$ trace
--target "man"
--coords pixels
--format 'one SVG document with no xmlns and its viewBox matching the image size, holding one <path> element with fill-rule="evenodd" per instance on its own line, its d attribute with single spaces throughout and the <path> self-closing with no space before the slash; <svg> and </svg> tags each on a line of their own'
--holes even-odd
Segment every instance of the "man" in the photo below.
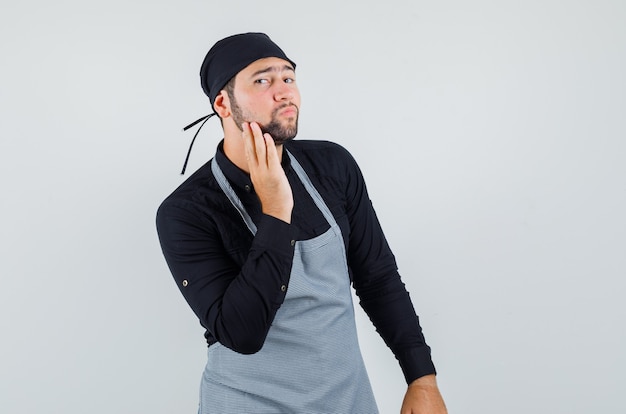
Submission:
<svg viewBox="0 0 626 414">
<path fill-rule="evenodd" d="M 295 79 L 295 63 L 263 33 L 244 33 L 222 39 L 210 49 L 201 67 L 201 84 L 223 126 L 224 136 L 213 159 L 198 170 L 163 202 L 157 214 L 157 228 L 164 255 L 180 290 L 206 330 L 208 360 L 201 382 L 199 413 L 378 413 L 359 349 L 350 290 L 351 282 L 363 307 L 400 364 L 409 386 L 402 406 L 402 413 L 445 414 L 446 410 L 435 380 L 435 369 L 414 310 L 373 209 L 359 168 L 346 149 L 327 141 L 295 141 L 301 99 Z"/>
</svg>

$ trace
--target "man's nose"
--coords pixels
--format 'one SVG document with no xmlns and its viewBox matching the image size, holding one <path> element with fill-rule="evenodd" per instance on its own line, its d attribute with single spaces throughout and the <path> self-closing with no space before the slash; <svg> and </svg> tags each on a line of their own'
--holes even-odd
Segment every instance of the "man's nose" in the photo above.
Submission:
<svg viewBox="0 0 626 414">
<path fill-rule="evenodd" d="M 292 87 L 288 84 L 282 82 L 275 88 L 277 88 L 274 96 L 276 101 L 288 100 L 292 100 L 294 96 L 294 92 Z"/>
</svg>

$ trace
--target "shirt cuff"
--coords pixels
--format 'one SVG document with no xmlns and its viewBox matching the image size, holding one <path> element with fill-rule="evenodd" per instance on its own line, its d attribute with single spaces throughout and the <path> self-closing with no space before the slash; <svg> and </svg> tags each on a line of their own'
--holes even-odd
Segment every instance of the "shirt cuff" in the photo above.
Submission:
<svg viewBox="0 0 626 414">
<path fill-rule="evenodd" d="M 397 356 L 406 381 L 408 385 L 416 379 L 426 375 L 436 374 L 436 370 L 431 358 L 431 348 L 426 345 L 417 348 L 413 348 L 403 351 Z"/>
<path fill-rule="evenodd" d="M 293 256 L 296 236 L 296 227 L 272 216 L 267 215 L 263 215 L 257 226 L 257 232 L 254 241 L 254 243 L 267 249 L 283 255 Z"/>
</svg>

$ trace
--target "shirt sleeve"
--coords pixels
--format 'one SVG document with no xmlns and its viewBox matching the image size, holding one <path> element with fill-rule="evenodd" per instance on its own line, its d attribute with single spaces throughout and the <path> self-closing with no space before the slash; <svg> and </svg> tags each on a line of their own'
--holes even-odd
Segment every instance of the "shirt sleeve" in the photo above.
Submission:
<svg viewBox="0 0 626 414">
<path fill-rule="evenodd" d="M 275 315 L 285 298 L 294 252 L 294 231 L 292 226 L 271 216 L 263 215 L 259 223 L 249 251 L 245 252 L 227 252 L 216 224 L 205 218 L 191 206 L 183 202 L 166 202 L 159 207 L 156 221 L 160 244 L 167 263 L 182 294 L 204 327 L 223 345 L 239 353 L 248 354 L 254 353 L 261 349 Z M 242 266 L 232 258 L 240 254 L 244 261 Z"/>
<path fill-rule="evenodd" d="M 408 384 L 421 376 L 436 373 L 431 357 L 431 351 L 425 340 L 414 306 L 397 270 L 395 258 L 387 242 L 367 192 L 366 185 L 361 172 L 351 155 L 346 152 L 347 162 L 346 206 L 350 225 L 348 256 L 349 265 L 353 276 L 353 285 L 362 307 L 387 345 L 391 350 L 398 361 Z"/>
</svg>

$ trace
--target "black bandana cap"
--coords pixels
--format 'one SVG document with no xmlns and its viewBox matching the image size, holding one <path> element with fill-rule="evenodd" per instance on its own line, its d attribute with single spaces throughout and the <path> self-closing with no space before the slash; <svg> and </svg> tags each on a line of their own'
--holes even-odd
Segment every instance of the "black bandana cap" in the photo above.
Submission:
<svg viewBox="0 0 626 414">
<path fill-rule="evenodd" d="M 275 57 L 289 61 L 295 70 L 296 64 L 264 33 L 249 32 L 230 36 L 215 43 L 205 57 L 200 70 L 200 77 L 202 89 L 208 97 L 212 106 L 218 94 L 230 80 L 246 67 L 257 60 L 269 57 Z M 181 174 L 184 174 L 195 139 L 206 121 L 217 114 L 213 113 L 197 120 L 185 127 L 184 131 L 202 122 L 191 142 Z"/>
<path fill-rule="evenodd" d="M 216 97 L 226 84 L 243 69 L 255 61 L 263 58 L 276 57 L 290 62 L 295 69 L 296 64 L 288 58 L 282 50 L 265 33 L 244 33 L 227 37 L 217 42 L 208 52 L 201 66 L 200 77 L 203 90 L 213 106 Z"/>
</svg>

